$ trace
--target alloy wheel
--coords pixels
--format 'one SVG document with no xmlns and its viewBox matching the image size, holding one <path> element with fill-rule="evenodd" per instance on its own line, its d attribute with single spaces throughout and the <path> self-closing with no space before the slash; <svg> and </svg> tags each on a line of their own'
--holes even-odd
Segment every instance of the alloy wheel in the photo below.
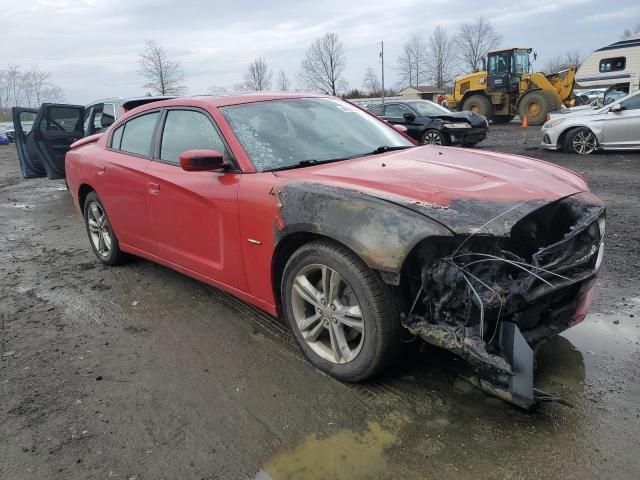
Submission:
<svg viewBox="0 0 640 480">
<path fill-rule="evenodd" d="M 427 132 L 424 137 L 424 144 L 438 145 L 442 145 L 442 140 L 440 134 L 436 132 Z"/>
<path fill-rule="evenodd" d="M 590 131 L 580 131 L 574 136 L 572 144 L 574 151 L 579 154 L 589 154 L 593 152 L 596 148 L 596 142 L 595 135 Z"/>
<path fill-rule="evenodd" d="M 303 339 L 315 353 L 325 360 L 337 364 L 349 363 L 357 357 L 363 346 L 365 332 L 362 311 L 353 291 L 337 271 L 325 265 L 313 264 L 305 267 L 296 275 L 292 288 L 292 306 L 295 321 Z"/>
<path fill-rule="evenodd" d="M 91 240 L 96 251 L 103 257 L 108 257 L 111 251 L 112 245 L 112 241 L 110 225 L 102 207 L 98 202 L 91 202 L 88 207 L 87 212 L 87 222 Z"/>
</svg>

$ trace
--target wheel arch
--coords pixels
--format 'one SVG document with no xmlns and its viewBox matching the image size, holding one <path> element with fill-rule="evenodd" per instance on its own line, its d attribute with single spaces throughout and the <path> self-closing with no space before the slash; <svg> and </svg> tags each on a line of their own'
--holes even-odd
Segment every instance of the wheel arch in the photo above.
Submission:
<svg viewBox="0 0 640 480">
<path fill-rule="evenodd" d="M 490 102 L 491 100 L 489 96 L 484 89 L 478 89 L 476 90 L 467 90 L 460 101 L 460 106 L 470 97 L 474 95 L 482 95 L 488 99 Z"/>
<path fill-rule="evenodd" d="M 401 267 L 410 251 L 427 236 L 450 236 L 454 233 L 442 224 L 428 216 L 410 208 L 416 208 L 410 200 L 405 204 L 399 199 L 378 198 L 361 192 L 324 185 L 304 182 L 294 182 L 286 185 L 279 193 L 281 208 L 280 222 L 276 227 L 274 233 L 275 248 L 271 264 L 271 276 L 277 307 L 280 300 L 280 285 L 285 264 L 292 253 L 306 243 L 323 237 L 344 246 L 364 262 L 371 269 L 378 272 L 386 284 L 399 285 Z"/>
<path fill-rule="evenodd" d="M 595 135 L 596 139 L 596 143 L 599 148 L 600 142 L 598 136 L 598 132 L 588 125 L 581 123 L 579 124 L 575 124 L 566 126 L 564 130 L 559 134 L 557 142 L 557 146 L 563 146 L 565 140 L 567 136 L 570 132 L 580 128 L 585 128 L 591 131 Z"/>
<path fill-rule="evenodd" d="M 281 296 L 281 286 L 285 267 L 288 261 L 295 252 L 304 245 L 319 240 L 326 240 L 339 245 L 349 250 L 366 264 L 371 267 L 355 250 L 343 241 L 338 240 L 331 236 L 310 231 L 310 229 L 301 229 L 287 232 L 278 242 L 273 253 L 271 265 L 271 275 L 273 292 L 276 303 L 276 308 L 279 316 L 283 315 Z"/>
<path fill-rule="evenodd" d="M 77 196 L 80 209 L 80 210 L 84 212 L 84 205 L 86 198 L 89 193 L 93 191 L 94 193 L 95 189 L 92 186 L 86 183 L 83 183 L 79 186 L 78 191 L 78 196 Z"/>
</svg>

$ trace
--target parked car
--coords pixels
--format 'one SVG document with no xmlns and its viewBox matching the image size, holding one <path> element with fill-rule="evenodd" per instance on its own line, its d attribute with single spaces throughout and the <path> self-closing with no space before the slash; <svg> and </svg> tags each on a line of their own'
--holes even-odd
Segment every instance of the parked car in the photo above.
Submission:
<svg viewBox="0 0 640 480">
<path fill-rule="evenodd" d="M 10 142 L 14 142 L 15 140 L 15 131 L 12 123 L 1 128 L 0 129 L 1 132 L 5 134 L 8 138 L 9 143 Z"/>
<path fill-rule="evenodd" d="M 401 102 L 396 101 L 374 106 L 368 110 L 392 124 L 403 125 L 408 129 L 407 134 L 420 143 L 439 145 L 454 145 L 473 146 L 485 139 L 488 131 L 488 120 L 483 116 L 469 111 L 453 112 L 442 106 L 427 100 L 410 100 Z"/>
<path fill-rule="evenodd" d="M 597 89 L 583 90 L 574 92 L 575 95 L 581 98 L 584 103 L 590 103 L 594 101 L 598 101 L 601 103 L 603 100 L 606 89 L 604 88 L 599 88 Z"/>
<path fill-rule="evenodd" d="M 3 132 L 0 132 L 0 145 L 7 145 L 10 143 L 9 140 L 8 136 Z"/>
<path fill-rule="evenodd" d="M 225 290 L 271 314 L 285 316 L 303 353 L 315 367 L 343 381 L 362 381 L 390 364 L 403 344 L 400 336 L 405 329 L 470 361 L 485 374 L 487 384 L 521 406 L 533 404 L 533 351 L 545 340 L 583 319 L 590 304 L 602 253 L 604 208 L 581 177 L 563 168 L 525 157 L 417 145 L 384 121 L 340 99 L 317 95 L 256 93 L 235 96 L 183 98 L 147 104 L 122 116 L 107 131 L 75 142 L 65 157 L 66 179 L 74 203 L 83 216 L 90 245 L 101 263 L 115 266 L 131 255 L 144 257 Z M 68 122 L 71 113 L 49 105 L 42 114 L 52 126 Z M 53 128 L 56 138 L 74 136 L 74 132 Z M 77 107 L 75 118 L 82 119 L 83 107 Z M 43 140 L 54 146 L 54 136 Z"/>
<path fill-rule="evenodd" d="M 616 100 L 609 104 L 602 107 L 588 108 L 554 115 L 542 126 L 542 147 L 553 150 L 563 150 L 570 153 L 590 154 L 598 150 L 627 150 L 640 149 L 640 90 L 632 94 Z"/>
<path fill-rule="evenodd" d="M 175 97 L 146 96 L 131 98 L 110 98 L 98 100 L 86 106 L 59 104 L 44 104 L 40 109 L 12 108 L 12 114 L 15 128 L 14 137 L 20 137 L 20 141 L 16 143 L 23 178 L 47 177 L 51 179 L 64 178 L 64 154 L 73 141 L 105 130 L 121 115 L 139 106 L 161 100 L 171 99 Z M 51 112 L 51 117 L 44 116 L 44 111 Z M 34 124 L 40 128 L 31 129 Z"/>
</svg>

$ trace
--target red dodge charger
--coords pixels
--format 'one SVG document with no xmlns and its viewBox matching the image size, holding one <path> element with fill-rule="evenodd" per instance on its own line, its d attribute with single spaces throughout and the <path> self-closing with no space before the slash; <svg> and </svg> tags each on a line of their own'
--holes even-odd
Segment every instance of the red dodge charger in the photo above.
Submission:
<svg viewBox="0 0 640 480">
<path fill-rule="evenodd" d="M 83 215 L 91 247 L 102 263 L 115 266 L 131 255 L 147 258 L 227 291 L 272 314 L 286 318 L 302 351 L 314 366 L 344 381 L 359 381 L 371 376 L 393 361 L 407 332 L 468 359 L 481 375 L 480 385 L 519 405 L 528 406 L 544 395 L 533 388 L 533 353 L 545 340 L 583 319 L 592 300 L 596 275 L 602 260 L 605 210 L 580 176 L 568 170 L 531 158 L 450 147 L 418 146 L 396 127 L 349 103 L 332 97 L 304 94 L 248 94 L 235 96 L 184 98 L 149 103 L 120 117 L 104 134 L 84 138 L 72 144 L 65 158 L 66 178 L 73 200 Z M 83 119 L 58 105 L 35 122 L 34 131 L 59 140 Z"/>
</svg>

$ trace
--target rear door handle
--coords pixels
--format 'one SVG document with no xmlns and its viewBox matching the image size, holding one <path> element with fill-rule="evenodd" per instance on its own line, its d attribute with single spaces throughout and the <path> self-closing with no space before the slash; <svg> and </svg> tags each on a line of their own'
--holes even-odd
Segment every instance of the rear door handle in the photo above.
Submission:
<svg viewBox="0 0 640 480">
<path fill-rule="evenodd" d="M 103 166 L 99 166 L 98 165 L 97 170 L 98 175 L 103 175 L 105 172 L 105 167 Z"/>
<path fill-rule="evenodd" d="M 159 194 L 160 190 L 160 186 L 158 184 L 154 183 L 149 183 L 148 186 L 149 192 L 153 194 Z"/>
</svg>

